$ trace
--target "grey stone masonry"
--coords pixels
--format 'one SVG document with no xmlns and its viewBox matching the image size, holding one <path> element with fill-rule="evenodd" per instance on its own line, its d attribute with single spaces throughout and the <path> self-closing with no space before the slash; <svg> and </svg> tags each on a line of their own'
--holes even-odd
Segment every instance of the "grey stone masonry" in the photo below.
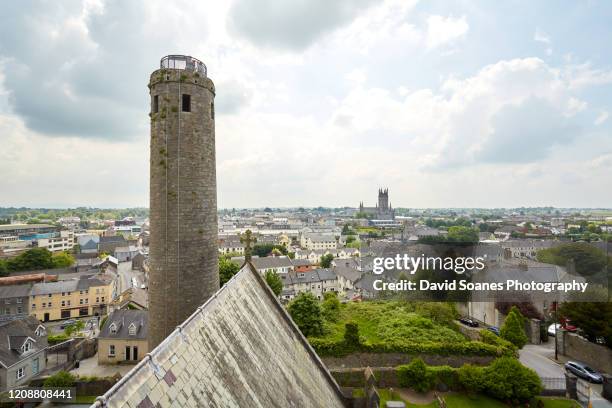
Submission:
<svg viewBox="0 0 612 408">
<path fill-rule="evenodd" d="M 219 289 L 217 235 L 217 219 L 214 107 L 215 88 L 212 80 L 194 70 L 184 69 L 158 69 L 151 74 L 149 85 L 151 101 L 150 178 L 150 234 L 149 329 L 149 347 L 154 348 L 214 293 Z"/>
</svg>

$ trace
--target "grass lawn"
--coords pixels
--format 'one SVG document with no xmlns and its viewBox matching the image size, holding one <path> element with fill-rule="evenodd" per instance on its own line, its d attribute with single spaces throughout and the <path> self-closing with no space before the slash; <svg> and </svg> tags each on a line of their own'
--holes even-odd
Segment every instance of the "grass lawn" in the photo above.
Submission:
<svg viewBox="0 0 612 408">
<path fill-rule="evenodd" d="M 432 320 L 422 315 L 421 307 L 425 308 L 424 303 L 414 302 L 385 301 L 383 302 L 370 301 L 366 302 L 351 302 L 342 304 L 340 310 L 340 317 L 337 322 L 326 322 L 324 339 L 342 341 L 344 334 L 345 324 L 350 321 L 357 323 L 359 327 L 359 334 L 366 342 L 375 343 L 400 339 L 417 342 L 423 341 L 436 342 L 463 342 L 468 340 L 462 334 L 446 325 L 436 323 Z M 441 308 L 447 307 L 441 303 L 435 306 Z"/>
<path fill-rule="evenodd" d="M 580 405 L 575 401 L 563 398 L 545 397 L 538 397 L 537 399 L 543 401 L 546 408 L 580 408 Z"/>
<path fill-rule="evenodd" d="M 499 401 L 483 395 L 479 395 L 472 397 L 462 394 L 451 394 L 443 396 L 447 404 L 448 408 L 508 408 L 508 406 Z M 378 389 L 381 400 L 381 408 L 385 408 L 388 400 L 401 400 L 405 402 L 408 408 L 433 408 L 438 406 L 436 401 L 429 404 L 422 405 L 412 404 L 400 398 L 396 392 L 391 393 L 388 389 Z M 536 399 L 544 401 L 544 408 L 579 408 L 579 406 L 575 401 L 561 398 L 553 398 L 539 397 Z"/>
<path fill-rule="evenodd" d="M 90 404 L 95 402 L 96 396 L 91 396 L 77 395 L 76 397 L 76 401 L 74 402 L 82 404 L 88 403 Z"/>
</svg>

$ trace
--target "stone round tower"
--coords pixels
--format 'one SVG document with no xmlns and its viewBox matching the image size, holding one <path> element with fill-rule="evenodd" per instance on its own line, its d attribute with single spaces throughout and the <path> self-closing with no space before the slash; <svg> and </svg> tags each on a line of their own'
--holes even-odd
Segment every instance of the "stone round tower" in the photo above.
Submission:
<svg viewBox="0 0 612 408">
<path fill-rule="evenodd" d="M 191 56 L 172 55 L 162 58 L 160 68 L 151 74 L 149 85 L 151 100 L 150 179 L 150 251 L 149 294 L 149 348 L 154 348 L 213 294 L 219 289 L 218 259 L 214 108 L 215 89 L 212 80 L 207 77 L 206 65 Z"/>
</svg>

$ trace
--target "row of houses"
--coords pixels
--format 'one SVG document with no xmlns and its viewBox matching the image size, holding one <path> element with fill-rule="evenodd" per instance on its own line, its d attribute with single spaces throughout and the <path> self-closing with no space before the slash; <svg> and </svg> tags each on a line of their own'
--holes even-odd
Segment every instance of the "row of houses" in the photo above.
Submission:
<svg viewBox="0 0 612 408">
<path fill-rule="evenodd" d="M 116 292 L 115 279 L 108 275 L 98 274 L 96 275 L 86 275 L 71 279 L 48 282 L 41 282 L 30 284 L 0 286 L 0 321 L 19 319 L 34 315 L 40 321 L 49 321 L 105 314 L 108 306 Z"/>
</svg>

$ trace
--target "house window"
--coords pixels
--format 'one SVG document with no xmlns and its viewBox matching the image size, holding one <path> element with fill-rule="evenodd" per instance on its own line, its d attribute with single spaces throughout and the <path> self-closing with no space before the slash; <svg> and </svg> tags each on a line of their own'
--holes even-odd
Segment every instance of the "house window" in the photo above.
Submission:
<svg viewBox="0 0 612 408">
<path fill-rule="evenodd" d="M 32 304 L 32 309 L 35 309 L 36 308 L 36 304 Z"/>
<path fill-rule="evenodd" d="M 99 297 L 96 297 L 96 303 L 99 303 Z"/>
<path fill-rule="evenodd" d="M 159 97 L 158 95 L 154 95 L 153 100 L 152 112 L 155 113 L 157 113 L 159 109 Z"/>
<path fill-rule="evenodd" d="M 117 327 L 115 323 L 112 323 L 109 328 L 111 333 L 114 334 L 118 333 L 117 332 Z"/>
<path fill-rule="evenodd" d="M 5 304 L 10 304 L 11 303 L 10 299 L 5 299 Z"/>
<path fill-rule="evenodd" d="M 17 309 L 17 313 L 19 314 L 23 313 L 23 308 L 22 306 L 18 306 Z"/>
<path fill-rule="evenodd" d="M 109 357 L 115 357 L 115 345 L 109 345 L 109 349 L 108 354 Z"/>
<path fill-rule="evenodd" d="M 25 377 L 25 372 L 24 367 L 22 367 L 16 370 L 16 379 L 19 380 Z"/>
<path fill-rule="evenodd" d="M 81 306 L 84 302 L 84 301 L 81 297 L 80 302 Z"/>
<path fill-rule="evenodd" d="M 182 111 L 185 112 L 191 112 L 191 102 L 190 95 L 188 94 L 183 94 L 182 97 Z"/>
<path fill-rule="evenodd" d="M 52 298 L 52 294 L 48 294 L 49 299 L 51 296 Z"/>
<path fill-rule="evenodd" d="M 101 298 L 102 303 L 104 303 L 105 299 L 105 298 L 103 295 Z"/>
<path fill-rule="evenodd" d="M 23 303 L 23 299 L 22 298 L 18 298 L 16 301 L 16 303 L 20 304 Z"/>
<path fill-rule="evenodd" d="M 32 361 L 32 374 L 34 375 L 38 373 L 39 371 L 39 359 L 37 358 Z"/>
<path fill-rule="evenodd" d="M 45 306 L 46 308 L 46 304 L 44 301 L 42 304 L 43 309 Z"/>
<path fill-rule="evenodd" d="M 23 346 L 23 351 L 24 353 L 28 352 L 32 349 L 32 345 L 30 341 L 26 341 Z"/>
<path fill-rule="evenodd" d="M 65 302 L 63 299 L 61 302 L 61 306 L 64 307 L 65 306 Z"/>
<path fill-rule="evenodd" d="M 129 327 L 129 335 L 132 336 L 136 335 L 136 325 L 132 323 Z"/>
<path fill-rule="evenodd" d="M 213 121 L 215 118 L 215 113 L 214 102 L 211 102 L 210 109 L 210 116 Z"/>
<path fill-rule="evenodd" d="M 48 305 L 48 307 L 52 307 L 52 302 L 49 302 Z"/>
</svg>

